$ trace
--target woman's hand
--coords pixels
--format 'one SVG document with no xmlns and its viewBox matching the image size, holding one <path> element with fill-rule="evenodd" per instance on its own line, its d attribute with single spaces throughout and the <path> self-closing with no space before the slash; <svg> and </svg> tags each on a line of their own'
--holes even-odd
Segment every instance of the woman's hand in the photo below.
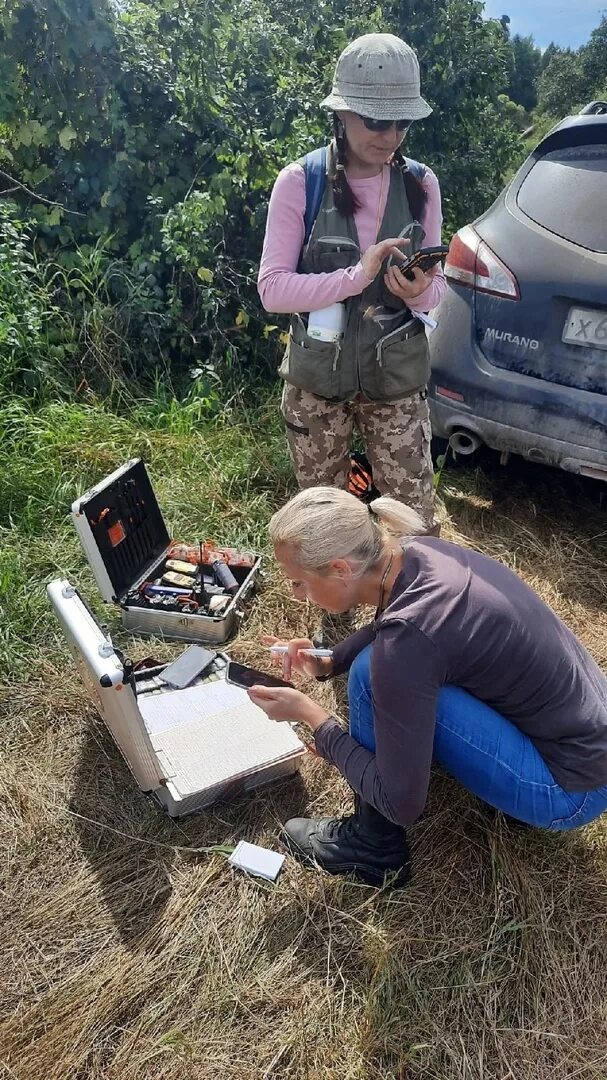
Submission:
<svg viewBox="0 0 607 1080">
<path fill-rule="evenodd" d="M 301 691 L 286 687 L 267 687 L 259 685 L 251 687 L 247 692 L 252 702 L 257 705 L 272 719 L 276 721 L 287 721 L 307 724 L 314 731 L 332 715 L 324 709 Z"/>
<path fill-rule="evenodd" d="M 384 277 L 384 281 L 387 288 L 394 296 L 406 302 L 417 297 L 429 287 L 438 270 L 438 264 L 425 272 L 418 268 L 413 268 L 414 280 L 408 280 L 395 265 L 390 265 Z"/>
<path fill-rule="evenodd" d="M 361 265 L 369 281 L 373 281 L 380 271 L 383 263 L 385 259 L 392 255 L 401 260 L 403 248 L 409 246 L 410 241 L 403 238 L 390 238 L 369 247 L 361 257 Z"/>
<path fill-rule="evenodd" d="M 332 667 L 332 660 L 328 658 L 318 658 L 307 655 L 302 650 L 314 648 L 312 640 L 306 639 L 292 639 L 288 641 L 284 641 L 272 636 L 265 635 L 260 638 L 265 646 L 277 645 L 286 646 L 288 650 L 286 653 L 279 653 L 272 656 L 273 664 L 282 665 L 284 679 L 289 680 L 293 671 L 296 671 L 311 677 L 317 677 L 330 674 Z"/>
</svg>

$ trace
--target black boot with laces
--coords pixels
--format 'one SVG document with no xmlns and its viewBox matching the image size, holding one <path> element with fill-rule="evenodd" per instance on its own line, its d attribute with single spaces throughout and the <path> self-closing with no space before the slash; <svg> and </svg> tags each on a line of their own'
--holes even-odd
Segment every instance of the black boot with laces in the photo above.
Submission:
<svg viewBox="0 0 607 1080">
<path fill-rule="evenodd" d="M 284 839 L 294 855 L 315 865 L 332 874 L 352 874 L 366 883 L 378 887 L 388 884 L 393 887 L 403 887 L 410 878 L 410 856 L 405 830 L 384 817 L 369 804 L 356 797 L 354 814 L 342 819 L 319 819 L 295 818 L 288 821 L 284 828 Z"/>
</svg>

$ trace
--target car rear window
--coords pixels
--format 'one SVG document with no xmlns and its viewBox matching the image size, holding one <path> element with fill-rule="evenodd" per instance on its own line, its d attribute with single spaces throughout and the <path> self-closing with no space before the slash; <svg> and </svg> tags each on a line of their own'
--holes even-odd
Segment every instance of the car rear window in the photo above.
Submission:
<svg viewBox="0 0 607 1080">
<path fill-rule="evenodd" d="M 551 152 L 537 161 L 524 180 L 518 192 L 517 203 L 522 212 L 548 230 L 587 249 L 599 252 L 607 252 L 607 143 L 560 148 Z"/>
</svg>

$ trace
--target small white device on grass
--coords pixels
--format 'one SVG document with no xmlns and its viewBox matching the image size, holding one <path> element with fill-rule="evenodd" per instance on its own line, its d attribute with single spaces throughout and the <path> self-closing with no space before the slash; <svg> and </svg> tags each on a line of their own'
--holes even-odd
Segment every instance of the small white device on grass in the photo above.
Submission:
<svg viewBox="0 0 607 1080">
<path fill-rule="evenodd" d="M 173 688 L 163 678 L 163 672 L 178 665 L 162 665 L 137 671 L 113 644 L 70 582 L 62 578 L 50 582 L 47 592 L 85 686 L 141 790 L 152 794 L 172 818 L 182 816 L 269 782 L 296 774 L 306 749 L 289 723 L 275 724 L 249 697 L 246 691 L 225 681 L 229 658 L 222 652 L 183 688 Z"/>
<path fill-rule="evenodd" d="M 276 880 L 285 860 L 285 855 L 241 840 L 228 860 L 233 867 L 241 869 L 248 873 L 272 882 Z"/>
</svg>

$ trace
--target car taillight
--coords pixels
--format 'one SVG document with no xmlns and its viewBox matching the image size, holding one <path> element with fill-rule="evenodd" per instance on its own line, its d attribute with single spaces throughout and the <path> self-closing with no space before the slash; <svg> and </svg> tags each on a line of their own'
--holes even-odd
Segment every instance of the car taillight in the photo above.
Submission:
<svg viewBox="0 0 607 1080">
<path fill-rule="evenodd" d="M 514 300 L 520 299 L 520 293 L 517 281 L 513 274 L 490 249 L 471 226 L 465 226 L 453 237 L 445 265 L 445 274 L 447 278 L 461 285 L 472 287 L 482 292 Z"/>
</svg>

